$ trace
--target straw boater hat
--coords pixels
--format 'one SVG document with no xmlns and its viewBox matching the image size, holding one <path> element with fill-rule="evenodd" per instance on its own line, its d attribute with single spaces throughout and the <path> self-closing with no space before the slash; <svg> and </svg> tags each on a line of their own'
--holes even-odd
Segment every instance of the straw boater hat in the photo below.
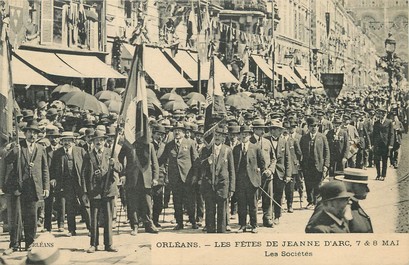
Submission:
<svg viewBox="0 0 409 265">
<path fill-rule="evenodd" d="M 65 131 L 67 132 L 63 132 L 60 137 L 60 139 L 75 139 L 74 133 L 70 131 Z"/>
<path fill-rule="evenodd" d="M 368 175 L 365 170 L 356 168 L 347 168 L 342 172 L 336 172 L 336 174 L 338 173 L 340 175 L 335 175 L 335 179 L 347 182 L 350 182 L 364 184 L 368 184 Z"/>
<path fill-rule="evenodd" d="M 68 264 L 70 260 L 70 252 L 66 251 L 62 251 L 58 248 L 56 240 L 54 236 L 50 233 L 46 233 L 40 235 L 35 241 L 34 247 L 27 253 L 27 258 L 20 264 L 40 264 L 44 265 L 55 264 Z"/>
</svg>

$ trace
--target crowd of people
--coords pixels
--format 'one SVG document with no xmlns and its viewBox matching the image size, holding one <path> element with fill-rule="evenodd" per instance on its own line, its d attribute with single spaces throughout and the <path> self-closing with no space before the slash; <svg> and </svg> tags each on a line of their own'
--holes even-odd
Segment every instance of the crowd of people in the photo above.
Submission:
<svg viewBox="0 0 409 265">
<path fill-rule="evenodd" d="M 99 227 L 104 227 L 103 245 L 106 251 L 116 252 L 112 239 L 112 230 L 116 227 L 117 207 L 125 206 L 132 236 L 137 235 L 139 226 L 149 233 L 159 233 L 161 226 L 161 214 L 173 201 L 175 230 L 185 229 L 184 216 L 186 212 L 192 229 L 201 229 L 209 233 L 224 233 L 232 230 L 230 225 L 238 218 L 238 233 L 246 232 L 257 233 L 259 225 L 270 228 L 279 225 L 282 214 L 293 214 L 295 207 L 314 210 L 305 232 L 373 232 L 372 225 L 357 201 L 366 198 L 368 178 L 365 169 L 376 166 L 376 180 L 384 181 L 387 176 L 388 163 L 397 168 L 399 164 L 399 153 L 402 134 L 408 132 L 408 99 L 405 93 L 397 92 L 392 99 L 384 88 L 362 88 L 345 93 L 334 100 L 312 91 L 295 91 L 279 97 L 266 94 L 254 103 L 253 108 L 246 110 L 227 106 L 227 114 L 215 126 L 213 144 L 207 145 L 204 138 L 205 115 L 197 108 L 150 115 L 151 142 L 136 142 L 128 145 L 124 139 L 117 113 L 97 115 L 85 110 L 66 106 L 61 101 L 39 102 L 35 109 L 24 109 L 17 115 L 18 131 L 15 138 L 1 140 L 0 165 L 1 187 L 7 199 L 2 206 L 3 229 L 10 232 L 10 246 L 3 254 L 11 254 L 20 248 L 23 231 L 26 250 L 30 250 L 38 230 L 52 232 L 54 222 L 58 232 L 64 232 L 69 237 L 77 235 L 77 214 L 85 222 L 90 240 L 89 254 L 95 252 L 99 245 Z M 257 219 L 258 203 L 261 199 L 262 220 Z M 294 204 L 294 194 L 299 196 L 299 205 Z M 349 204 L 352 211 L 349 218 L 346 210 Z M 325 179 L 331 180 L 323 185 Z"/>
</svg>

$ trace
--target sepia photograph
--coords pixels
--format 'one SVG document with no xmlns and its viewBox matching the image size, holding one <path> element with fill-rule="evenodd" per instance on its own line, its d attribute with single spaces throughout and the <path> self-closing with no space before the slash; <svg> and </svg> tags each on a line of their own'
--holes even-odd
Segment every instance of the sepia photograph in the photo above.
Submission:
<svg viewBox="0 0 409 265">
<path fill-rule="evenodd" d="M 0 0 L 0 264 L 76 265 L 81 264 L 191 265 L 336 264 L 409 265 L 409 76 L 408 0 Z"/>
</svg>

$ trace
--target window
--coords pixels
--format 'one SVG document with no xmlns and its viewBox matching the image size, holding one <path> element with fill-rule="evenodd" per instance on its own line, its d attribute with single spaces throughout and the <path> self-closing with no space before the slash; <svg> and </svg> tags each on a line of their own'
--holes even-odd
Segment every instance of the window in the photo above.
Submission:
<svg viewBox="0 0 409 265">
<path fill-rule="evenodd" d="M 101 15 L 96 11 L 101 9 L 97 7 L 103 3 L 101 2 L 96 2 L 95 6 L 91 6 L 74 2 L 69 3 L 64 0 L 41 0 L 41 19 L 40 23 L 41 27 L 40 40 L 41 44 L 65 47 L 75 47 L 86 48 L 92 50 L 99 50 L 101 45 L 99 45 L 101 40 L 100 33 L 100 21 Z"/>
</svg>

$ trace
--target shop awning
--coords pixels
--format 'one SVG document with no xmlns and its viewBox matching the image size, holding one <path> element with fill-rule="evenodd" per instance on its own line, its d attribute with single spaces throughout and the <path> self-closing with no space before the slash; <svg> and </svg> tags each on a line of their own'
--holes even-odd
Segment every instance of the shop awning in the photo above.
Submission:
<svg viewBox="0 0 409 265">
<path fill-rule="evenodd" d="M 316 88 L 323 87 L 323 86 L 311 72 L 306 69 L 301 67 L 295 67 L 296 70 L 301 79 L 301 80 L 305 79 L 308 87 L 314 87 Z"/>
<path fill-rule="evenodd" d="M 289 83 L 295 84 L 299 85 L 298 86 L 303 89 L 306 88 L 306 87 L 301 80 L 294 72 L 289 66 L 285 65 L 281 65 L 280 67 L 281 67 L 285 74 L 287 76 L 292 77 L 290 78 L 294 81 Z"/>
<path fill-rule="evenodd" d="M 175 62 L 181 69 L 182 71 L 186 73 L 189 78 L 193 81 L 197 81 L 198 79 L 197 67 L 197 63 L 195 59 L 191 56 L 189 51 L 182 50 L 178 50 L 178 51 L 175 56 L 172 56 L 172 51 L 169 49 L 165 49 L 165 51 Z M 202 80 L 205 78 L 201 77 Z M 205 79 L 208 79 L 208 75 L 207 77 Z"/>
<path fill-rule="evenodd" d="M 68 65 L 63 61 L 55 55 L 55 53 L 35 51 L 23 50 L 16 50 L 16 55 L 29 65 L 46 74 L 57 76 L 70 77 L 85 78 L 85 76 Z"/>
<path fill-rule="evenodd" d="M 146 45 L 144 48 L 144 64 L 146 72 L 155 83 L 158 87 L 165 88 L 188 88 L 193 87 L 176 69 L 169 61 L 162 52 L 159 48 L 147 47 Z"/>
<path fill-rule="evenodd" d="M 77 71 L 84 75 L 84 77 L 89 78 L 127 78 L 115 70 L 108 65 L 103 62 L 95 56 L 81 55 L 66 54 L 56 53 L 57 57 Z"/>
<path fill-rule="evenodd" d="M 239 82 L 235 77 L 226 67 L 220 60 L 219 58 L 215 56 L 215 71 L 218 76 L 217 75 L 217 80 L 221 83 L 239 83 Z M 210 71 L 210 62 L 203 62 L 201 66 L 201 79 L 203 80 L 207 80 L 209 79 Z M 193 52 L 192 54 L 197 61 L 197 52 L 194 56 Z"/>
<path fill-rule="evenodd" d="M 15 57 L 13 57 L 12 62 L 12 71 L 13 83 L 15 84 L 22 85 L 26 85 L 49 86 L 55 86 L 58 85 L 54 83 L 49 80 L 45 77 L 38 73 L 33 69 L 29 66 L 24 63 L 19 59 Z"/>
<path fill-rule="evenodd" d="M 291 76 L 282 66 L 276 65 L 275 68 L 276 73 L 281 76 L 285 78 L 286 79 L 288 83 L 293 84 L 297 84 L 296 82 Z"/>
<path fill-rule="evenodd" d="M 255 55 L 251 55 L 251 57 L 264 74 L 270 79 L 272 79 L 272 73 L 271 66 L 261 57 L 263 56 Z M 278 78 L 279 77 L 275 76 L 275 80 L 278 80 Z"/>
</svg>

